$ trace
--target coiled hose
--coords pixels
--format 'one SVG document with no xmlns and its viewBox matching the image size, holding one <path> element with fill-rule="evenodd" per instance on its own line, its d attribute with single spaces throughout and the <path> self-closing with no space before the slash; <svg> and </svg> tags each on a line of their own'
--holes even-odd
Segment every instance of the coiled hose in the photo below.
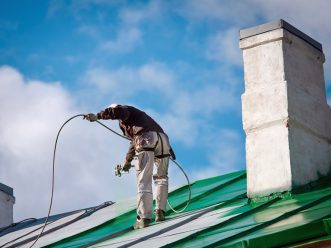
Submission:
<svg viewBox="0 0 331 248">
<path fill-rule="evenodd" d="M 49 207 L 47 216 L 45 220 L 44 224 L 40 233 L 31 245 L 30 248 L 33 247 L 42 235 L 47 225 L 48 220 L 51 212 L 53 201 L 54 192 L 55 184 L 55 166 L 56 150 L 59 137 L 60 134 L 65 125 L 72 120 L 78 117 L 83 117 L 86 115 L 82 114 L 78 114 L 71 117 L 63 123 L 58 132 L 56 137 L 53 154 L 52 167 L 52 179 L 51 194 Z M 182 171 L 186 178 L 188 184 L 189 190 L 189 195 L 188 200 L 186 205 L 183 209 L 179 210 L 175 210 L 171 205 L 169 201 L 167 200 L 168 204 L 172 211 L 176 212 L 174 213 L 179 213 L 184 211 L 188 206 L 190 202 L 192 193 L 191 191 L 191 187 L 189 179 L 183 168 L 179 165 L 180 164 L 171 158 L 169 159 L 174 162 L 179 168 Z M 95 121 L 99 124 L 115 134 L 125 139 L 130 140 L 130 139 L 123 135 L 117 132 L 105 125 L 99 121 Z"/>
</svg>

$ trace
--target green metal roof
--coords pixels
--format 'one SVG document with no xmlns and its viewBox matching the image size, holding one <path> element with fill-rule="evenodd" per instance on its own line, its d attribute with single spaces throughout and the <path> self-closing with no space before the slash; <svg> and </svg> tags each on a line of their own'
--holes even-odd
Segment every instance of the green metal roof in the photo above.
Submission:
<svg viewBox="0 0 331 248">
<path fill-rule="evenodd" d="M 139 230 L 131 230 L 136 216 L 134 205 L 129 204 L 127 210 L 123 211 L 108 218 L 102 223 L 70 236 L 57 237 L 57 241 L 49 239 L 47 247 L 264 247 L 293 246 L 306 243 L 319 244 L 331 243 L 331 183 L 321 188 L 298 194 L 285 193 L 274 195 L 259 201 L 249 201 L 246 197 L 246 174 L 243 170 L 225 175 L 197 181 L 192 184 L 192 198 L 191 203 L 185 212 L 178 214 L 168 211 L 166 221 L 159 223 L 153 223 L 150 227 Z M 188 195 L 188 187 L 184 186 L 169 193 L 169 200 L 174 207 L 179 209 L 185 206 Z M 97 213 L 93 213 L 88 219 L 97 218 Z M 108 207 L 116 210 L 116 203 Z M 41 238 L 47 240 L 47 234 Z"/>
</svg>

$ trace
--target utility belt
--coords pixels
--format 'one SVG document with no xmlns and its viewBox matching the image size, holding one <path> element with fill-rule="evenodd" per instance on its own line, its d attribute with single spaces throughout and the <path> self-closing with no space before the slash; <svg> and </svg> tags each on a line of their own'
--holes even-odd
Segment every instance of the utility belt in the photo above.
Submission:
<svg viewBox="0 0 331 248">
<path fill-rule="evenodd" d="M 159 132 L 156 132 L 156 133 L 158 137 L 157 141 L 156 142 L 154 147 L 141 147 L 137 150 L 138 152 L 143 151 L 151 151 L 155 152 L 156 149 L 159 143 L 160 140 L 161 143 L 161 153 L 160 155 L 156 155 L 155 157 L 160 159 L 172 156 L 168 153 L 169 154 L 164 154 L 164 146 L 162 138 Z"/>
<path fill-rule="evenodd" d="M 155 155 L 155 157 L 160 159 L 172 156 L 169 154 L 162 154 L 160 155 Z M 153 151 L 154 153 L 155 149 L 153 148 L 143 148 L 139 150 L 142 151 Z"/>
</svg>

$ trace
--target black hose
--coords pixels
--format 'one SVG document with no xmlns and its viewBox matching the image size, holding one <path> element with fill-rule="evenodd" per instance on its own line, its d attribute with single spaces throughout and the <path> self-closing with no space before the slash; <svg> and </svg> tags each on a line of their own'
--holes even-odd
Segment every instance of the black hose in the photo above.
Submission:
<svg viewBox="0 0 331 248">
<path fill-rule="evenodd" d="M 35 240 L 30 247 L 30 248 L 34 246 L 35 244 L 39 239 L 42 235 L 47 224 L 49 216 L 50 216 L 53 200 L 54 193 L 54 189 L 55 181 L 54 183 L 55 175 L 55 157 L 58 139 L 61 132 L 64 126 L 73 119 L 79 117 L 83 117 L 86 115 L 80 114 L 78 115 L 76 115 L 70 118 L 66 121 L 63 124 L 59 130 L 57 134 L 55 143 L 54 148 L 52 166 L 52 182 L 51 195 L 48 213 L 41 231 L 37 238 Z"/>
<path fill-rule="evenodd" d="M 78 115 L 73 116 L 64 122 L 57 134 L 55 143 L 54 148 L 53 158 L 52 165 L 52 182 L 51 195 L 48 213 L 41 231 L 30 247 L 30 248 L 34 246 L 39 239 L 43 234 L 49 218 L 51 212 L 53 201 L 55 182 L 55 164 L 56 150 L 59 136 L 62 130 L 67 123 L 74 119 L 78 117 L 83 117 L 86 115 L 82 114 L 78 114 Z M 168 203 L 169 205 L 172 210 L 177 213 L 184 211 L 188 206 L 190 202 L 191 198 L 191 186 L 188 177 L 183 169 L 176 161 L 171 158 L 170 158 L 181 170 L 184 174 L 187 180 L 189 188 L 189 198 L 185 207 L 181 210 L 177 211 L 170 205 L 169 200 Z M 120 137 L 124 138 L 125 139 L 130 140 L 129 138 L 125 136 L 120 134 L 102 123 L 99 121 L 95 121 L 107 129 Z"/>
<path fill-rule="evenodd" d="M 125 136 L 120 134 L 120 133 L 117 132 L 105 125 L 101 122 L 99 121 L 95 121 L 107 129 L 120 137 L 121 137 L 127 140 L 132 141 L 127 137 Z"/>
<path fill-rule="evenodd" d="M 170 158 L 178 167 L 183 173 L 187 180 L 189 189 L 189 194 L 187 202 L 185 206 L 180 210 L 175 210 L 170 203 L 168 199 L 167 200 L 168 205 L 172 211 L 176 213 L 180 213 L 184 211 L 185 211 L 185 209 L 189 206 L 191 199 L 192 195 L 192 191 L 190 182 L 188 177 L 184 170 L 179 164 L 177 161 L 171 158 Z"/>
<path fill-rule="evenodd" d="M 188 206 L 190 203 L 192 194 L 191 185 L 188 177 L 184 170 L 176 160 L 170 157 L 170 160 L 174 162 L 183 173 L 186 178 L 188 184 L 189 190 L 189 194 L 187 204 L 180 210 L 175 210 L 171 205 L 169 201 L 167 200 L 168 205 L 172 211 L 176 213 L 180 213 L 184 211 Z M 129 138 L 125 136 L 120 134 L 102 123 L 103 122 L 97 121 L 95 121 L 107 129 L 120 137 L 121 137 L 130 141 L 131 141 Z"/>
<path fill-rule="evenodd" d="M 80 220 L 89 216 L 95 212 L 108 206 L 114 204 L 114 202 L 109 201 L 111 202 L 105 202 L 101 204 L 98 206 L 87 209 L 83 211 L 80 215 L 73 219 L 61 224 L 49 229 L 48 230 L 43 232 L 41 236 L 43 236 L 58 230 L 74 223 Z M 7 247 L 8 248 L 14 248 L 19 247 L 28 243 L 36 239 L 36 236 L 31 237 Z M 8 242 L 1 246 L 2 247 L 3 247 L 20 239 L 27 236 L 40 229 L 42 228 L 40 227 L 39 227 L 15 239 Z M 48 222 L 51 223 L 58 221 L 59 219 Z M 80 211 L 76 211 L 75 213 L 82 212 Z"/>
</svg>

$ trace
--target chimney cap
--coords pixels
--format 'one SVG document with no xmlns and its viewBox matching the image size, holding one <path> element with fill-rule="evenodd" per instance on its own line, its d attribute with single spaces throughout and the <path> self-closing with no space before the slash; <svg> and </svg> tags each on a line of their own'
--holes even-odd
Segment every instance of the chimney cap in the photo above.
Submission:
<svg viewBox="0 0 331 248">
<path fill-rule="evenodd" d="M 240 30 L 240 40 L 253 36 L 281 28 L 285 29 L 288 31 L 304 40 L 317 49 L 323 53 L 322 44 L 312 38 L 296 28 L 284 20 L 283 19 L 279 19 L 264 24 L 245 29 Z"/>
<path fill-rule="evenodd" d="M 11 196 L 13 196 L 13 188 L 10 187 L 4 184 L 0 183 L 0 191 L 2 191 L 6 193 Z"/>
</svg>

